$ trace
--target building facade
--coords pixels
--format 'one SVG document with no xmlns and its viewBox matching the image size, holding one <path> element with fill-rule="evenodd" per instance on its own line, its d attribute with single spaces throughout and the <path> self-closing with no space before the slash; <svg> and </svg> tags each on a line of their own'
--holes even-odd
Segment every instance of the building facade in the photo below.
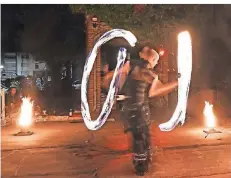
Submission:
<svg viewBox="0 0 231 178">
<path fill-rule="evenodd" d="M 34 76 L 34 73 L 37 72 L 41 71 L 45 71 L 47 70 L 47 66 L 45 62 L 40 62 L 36 61 L 34 56 L 32 54 L 24 53 L 3 53 L 2 56 L 1 63 L 2 67 L 1 74 L 1 79 L 3 80 L 9 78 L 14 78 L 17 76 Z"/>
</svg>

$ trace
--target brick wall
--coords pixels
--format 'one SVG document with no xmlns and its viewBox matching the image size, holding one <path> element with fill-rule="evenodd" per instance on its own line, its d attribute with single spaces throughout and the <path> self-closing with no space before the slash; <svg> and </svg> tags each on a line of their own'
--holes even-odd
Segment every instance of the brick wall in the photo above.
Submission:
<svg viewBox="0 0 231 178">
<path fill-rule="evenodd" d="M 88 96 L 88 100 L 89 106 L 91 111 L 94 111 L 96 106 L 95 92 L 95 78 L 96 68 L 96 64 L 95 62 L 89 78 L 88 89 L 88 93 L 87 91 Z M 94 32 L 92 21 L 91 21 L 89 16 L 86 16 L 86 23 L 87 39 L 86 37 L 87 43 L 87 55 L 89 54 L 93 47 L 94 43 L 95 30 Z"/>
<path fill-rule="evenodd" d="M 101 67 L 101 56 L 100 49 L 98 49 L 98 54 L 95 61 L 92 71 L 90 75 L 88 86 L 88 100 L 91 112 L 100 112 L 101 108 L 101 73 L 100 75 Z M 101 23 L 98 19 L 98 22 L 94 22 L 96 25 L 95 29 L 93 26 L 92 17 L 93 16 L 86 16 L 86 20 L 87 38 L 87 55 L 89 54 L 93 47 L 96 40 L 105 32 L 111 29 L 109 26 L 102 22 Z"/>
</svg>

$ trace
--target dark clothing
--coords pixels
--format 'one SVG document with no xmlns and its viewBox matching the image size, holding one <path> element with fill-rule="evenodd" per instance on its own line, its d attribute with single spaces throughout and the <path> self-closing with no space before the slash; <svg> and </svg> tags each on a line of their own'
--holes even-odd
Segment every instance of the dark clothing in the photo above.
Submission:
<svg viewBox="0 0 231 178">
<path fill-rule="evenodd" d="M 12 103 L 15 105 L 19 105 L 20 103 L 20 96 L 18 94 L 12 95 L 9 93 L 8 95 L 7 93 L 6 100 L 6 105 L 8 106 Z"/>
<path fill-rule="evenodd" d="M 15 95 L 11 95 L 10 92 L 6 97 L 6 111 L 7 115 L 10 114 L 8 115 L 15 113 L 17 113 L 20 107 L 21 101 L 19 94 L 16 93 Z"/>
<path fill-rule="evenodd" d="M 122 108 L 122 117 L 124 121 L 125 128 L 125 132 L 131 132 L 133 139 L 133 149 L 132 147 L 133 155 L 133 163 L 137 171 L 146 172 L 148 165 L 148 160 L 150 156 L 150 145 L 151 147 L 150 138 L 149 128 L 150 122 L 150 116 L 149 99 L 148 95 L 151 85 L 152 80 L 154 79 L 149 73 L 147 68 L 143 66 L 132 66 L 126 82 L 126 89 L 124 89 L 124 94 L 131 97 L 124 102 L 124 106 Z M 140 78 L 140 76 L 146 76 L 147 80 L 139 80 L 136 78 Z M 140 70 L 136 70 L 134 73 L 136 67 L 139 67 Z M 150 80 L 150 82 L 146 81 Z"/>
<path fill-rule="evenodd" d="M 146 83 L 145 81 L 141 81 L 133 79 L 130 79 L 129 83 L 128 90 L 127 94 L 133 97 L 129 98 L 127 104 L 130 105 L 140 105 L 147 104 L 149 100 L 148 95 L 149 90 L 150 88 L 150 84 Z"/>
</svg>

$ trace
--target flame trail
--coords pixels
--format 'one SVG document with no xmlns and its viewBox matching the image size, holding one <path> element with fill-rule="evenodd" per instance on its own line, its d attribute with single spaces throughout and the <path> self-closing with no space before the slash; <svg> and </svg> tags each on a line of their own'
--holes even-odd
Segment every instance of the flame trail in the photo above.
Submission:
<svg viewBox="0 0 231 178">
<path fill-rule="evenodd" d="M 83 75 L 81 87 L 81 111 L 84 122 L 88 129 L 93 130 L 98 130 L 105 123 L 107 118 L 111 111 L 114 102 L 114 98 L 116 93 L 118 89 L 118 85 L 119 79 L 118 71 L 123 67 L 126 56 L 126 49 L 124 48 L 120 48 L 117 59 L 117 63 L 115 71 L 110 85 L 108 94 L 105 102 L 104 103 L 103 107 L 99 116 L 95 121 L 91 120 L 91 119 L 88 102 L 87 99 L 87 85 L 89 78 L 90 73 L 92 69 L 95 59 L 97 55 L 97 51 L 100 46 L 105 43 L 112 39 L 117 37 L 121 37 L 127 40 L 131 46 L 135 46 L 135 44 L 137 41 L 136 37 L 130 32 L 122 29 L 114 29 L 112 30 L 107 32 L 101 36 L 94 46 L 85 63 Z"/>
<path fill-rule="evenodd" d="M 178 71 L 181 75 L 181 76 L 178 80 L 178 101 L 177 106 L 171 118 L 168 122 L 160 124 L 159 127 L 161 131 L 170 131 L 174 129 L 178 124 L 180 121 L 182 125 L 183 125 L 185 121 L 187 104 L 189 89 L 191 79 L 192 67 L 192 51 L 191 38 L 189 32 L 186 31 L 182 32 L 178 35 L 178 60 L 177 58 L 178 66 Z"/>
</svg>

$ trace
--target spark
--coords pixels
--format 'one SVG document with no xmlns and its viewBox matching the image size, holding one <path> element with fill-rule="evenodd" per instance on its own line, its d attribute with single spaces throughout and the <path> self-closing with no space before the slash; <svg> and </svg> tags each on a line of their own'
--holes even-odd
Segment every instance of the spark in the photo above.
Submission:
<svg viewBox="0 0 231 178">
<path fill-rule="evenodd" d="M 83 75 L 81 87 L 81 111 L 83 119 L 85 124 L 89 130 L 97 130 L 103 126 L 107 119 L 111 111 L 112 107 L 114 103 L 114 99 L 117 92 L 119 86 L 118 85 L 120 75 L 118 75 L 118 71 L 120 71 L 124 64 L 124 63 L 126 56 L 126 49 L 124 48 L 120 48 L 119 53 L 118 51 L 117 63 L 113 77 L 111 82 L 106 100 L 104 103 L 100 114 L 96 120 L 91 120 L 91 116 L 90 114 L 89 107 L 87 99 L 87 85 L 89 78 L 90 73 L 92 69 L 97 53 L 98 48 L 103 44 L 114 38 L 119 37 L 126 39 L 131 46 L 134 47 L 137 41 L 136 37 L 130 32 L 122 29 L 114 29 L 112 30 L 107 32 L 100 37 L 96 42 L 94 46 L 85 63 Z"/>
<path fill-rule="evenodd" d="M 178 34 L 178 56 L 177 60 L 178 64 L 178 71 L 181 75 L 181 76 L 178 80 L 178 102 L 175 110 L 172 116 L 168 122 L 163 123 L 159 125 L 160 130 L 163 131 L 169 131 L 173 130 L 180 122 L 182 126 L 183 125 L 185 121 L 186 115 L 187 102 L 188 98 L 189 88 L 191 80 L 192 66 L 192 51 L 191 38 L 189 32 L 185 31 Z"/>
</svg>

